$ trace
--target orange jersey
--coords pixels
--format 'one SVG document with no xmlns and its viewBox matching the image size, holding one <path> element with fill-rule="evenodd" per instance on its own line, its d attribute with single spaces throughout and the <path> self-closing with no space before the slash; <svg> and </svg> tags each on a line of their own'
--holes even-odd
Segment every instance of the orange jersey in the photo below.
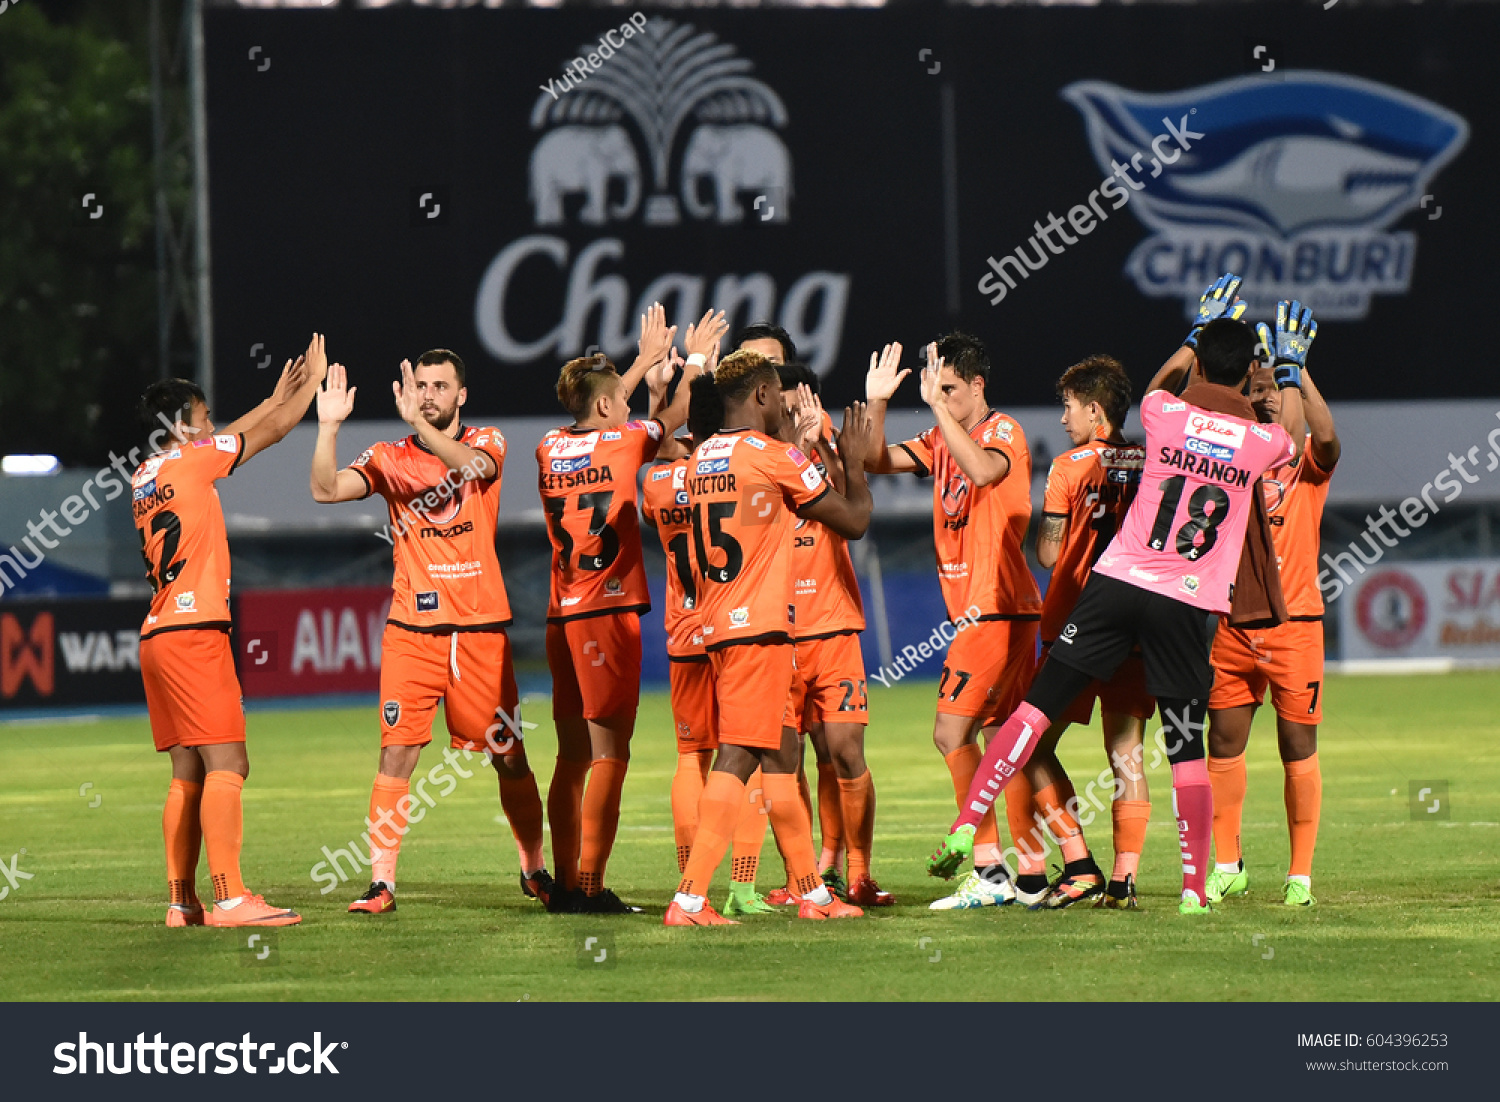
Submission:
<svg viewBox="0 0 1500 1102">
<path fill-rule="evenodd" d="M 1025 560 L 1023 542 L 1030 518 L 1031 458 L 1021 426 L 993 409 L 968 434 L 985 449 L 998 452 L 1009 458 L 1010 470 L 1002 480 L 985 487 L 973 486 L 947 448 L 940 429 L 936 427 L 900 445 L 916 461 L 918 473 L 934 477 L 934 534 L 941 587 L 950 619 L 967 615 L 976 607 L 978 619 L 1035 618 L 1041 610 L 1040 592 Z"/>
<path fill-rule="evenodd" d="M 1071 614 L 1095 561 L 1113 538 L 1138 490 L 1145 459 L 1145 446 L 1138 444 L 1112 445 L 1096 440 L 1057 456 L 1048 473 L 1044 502 L 1044 516 L 1061 516 L 1068 522 L 1043 606 L 1040 636 L 1045 643 L 1056 639 Z"/>
<path fill-rule="evenodd" d="M 1316 582 L 1321 520 L 1332 474 L 1318 466 L 1309 446 L 1305 446 L 1301 456 L 1293 462 L 1267 472 L 1262 481 L 1274 546 L 1277 554 L 1283 590 L 1290 616 L 1294 618 L 1322 617 L 1324 610 L 1322 595 Z"/>
<path fill-rule="evenodd" d="M 388 622 L 411 631 L 441 633 L 469 630 L 496 630 L 511 623 L 511 609 L 494 546 L 506 445 L 503 435 L 493 427 L 461 427 L 456 440 L 489 456 L 498 471 L 492 480 L 464 480 L 413 436 L 372 446 L 350 465 L 370 489 L 387 500 L 394 567 L 393 592 Z"/>
<path fill-rule="evenodd" d="M 697 606 L 698 570 L 692 555 L 692 528 L 686 481 L 689 459 L 685 457 L 650 469 L 642 490 L 642 511 L 656 529 L 667 558 L 666 603 L 664 622 L 669 657 L 689 657 L 704 655 L 702 631 Z"/>
<path fill-rule="evenodd" d="M 539 487 L 553 549 L 548 623 L 619 612 L 646 612 L 650 607 L 640 539 L 636 475 L 640 467 L 654 458 L 664 433 L 660 421 L 631 421 L 614 430 L 562 428 L 549 431 L 538 445 Z"/>
<path fill-rule="evenodd" d="M 795 511 L 820 499 L 830 488 L 815 465 L 795 447 L 752 429 L 716 433 L 691 454 L 686 480 L 693 521 L 694 553 L 700 572 L 699 609 L 706 649 L 713 651 L 735 642 L 791 643 L 795 616 L 793 558 Z"/>
<path fill-rule="evenodd" d="M 801 641 L 852 631 L 862 631 L 865 626 L 861 595 L 846 540 L 816 521 L 798 519 L 794 541 L 793 564 L 795 579 L 794 603 L 797 607 L 795 637 Z M 823 442 L 837 455 L 837 445 L 831 420 L 826 412 L 822 413 L 821 428 Z M 821 459 L 815 455 L 811 457 L 822 475 L 829 474 Z"/>
<path fill-rule="evenodd" d="M 154 596 L 141 631 L 143 639 L 160 632 L 186 628 L 228 629 L 232 625 L 229 610 L 230 556 L 221 505 L 214 482 L 233 473 L 245 451 L 243 435 L 217 435 L 147 457 L 132 475 L 132 510 Z"/>
</svg>

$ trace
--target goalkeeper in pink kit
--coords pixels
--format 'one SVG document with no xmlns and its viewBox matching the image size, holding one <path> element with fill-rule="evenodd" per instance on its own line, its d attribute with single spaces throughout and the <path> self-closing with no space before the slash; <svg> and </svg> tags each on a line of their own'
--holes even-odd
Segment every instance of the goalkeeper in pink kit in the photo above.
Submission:
<svg viewBox="0 0 1500 1102">
<path fill-rule="evenodd" d="M 1277 423 L 1261 425 L 1241 389 L 1257 361 L 1257 336 L 1240 318 L 1246 306 L 1234 296 L 1240 279 L 1226 274 L 1204 294 L 1196 323 L 1183 348 L 1165 365 L 1140 405 L 1147 455 L 1139 491 L 1120 530 L 1101 556 L 1072 613 L 1022 703 L 993 736 L 949 836 L 927 865 L 930 874 L 947 878 L 967 859 L 975 827 L 1017 770 L 1024 769 L 1035 789 L 1051 783 L 1046 754 L 1031 756 L 1053 721 L 1095 679 L 1107 681 L 1136 644 L 1141 648 L 1148 690 L 1159 702 L 1171 769 L 1183 867 L 1182 914 L 1207 913 L 1204 883 L 1211 861 L 1212 792 L 1206 767 L 1205 719 L 1213 677 L 1209 650 L 1220 613 L 1250 624 L 1286 618 L 1260 485 L 1262 472 L 1295 459 L 1305 439 L 1300 373 L 1316 329 L 1310 313 L 1295 302 L 1280 302 L 1271 356 L 1282 401 Z M 1191 367 L 1180 396 L 1159 388 L 1162 380 L 1181 375 L 1183 367 Z"/>
</svg>

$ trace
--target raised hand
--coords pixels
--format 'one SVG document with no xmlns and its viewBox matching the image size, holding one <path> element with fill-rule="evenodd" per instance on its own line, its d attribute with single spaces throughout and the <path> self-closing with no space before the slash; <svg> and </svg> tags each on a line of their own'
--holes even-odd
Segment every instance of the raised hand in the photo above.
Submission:
<svg viewBox="0 0 1500 1102">
<path fill-rule="evenodd" d="M 1211 321 L 1224 317 L 1235 319 L 1241 318 L 1249 305 L 1237 297 L 1237 291 L 1242 282 L 1242 278 L 1227 272 L 1209 286 L 1200 298 L 1200 304 L 1191 330 L 1183 344 L 1191 348 L 1196 348 L 1199 333 L 1203 327 Z"/>
<path fill-rule="evenodd" d="M 346 367 L 336 363 L 328 366 L 324 385 L 318 391 L 316 399 L 319 423 L 339 425 L 352 414 L 357 387 L 348 388 Z"/>
<path fill-rule="evenodd" d="M 1317 324 L 1309 308 L 1303 308 L 1299 300 L 1283 300 L 1277 304 L 1276 326 L 1274 334 L 1269 334 L 1269 326 L 1261 336 L 1264 342 L 1268 334 L 1274 343 L 1266 343 L 1272 354 L 1272 365 L 1277 388 L 1301 387 L 1301 371 L 1305 366 L 1308 352 L 1317 332 Z"/>
<path fill-rule="evenodd" d="M 290 403 L 294 400 L 297 393 L 308 381 L 309 373 L 305 357 L 300 355 L 295 361 L 289 359 L 284 366 L 272 395 L 273 400 L 280 404 Z"/>
<path fill-rule="evenodd" d="M 857 401 L 844 410 L 843 422 L 838 445 L 840 455 L 844 461 L 846 470 L 863 468 L 867 458 L 877 445 L 874 429 L 874 423 L 866 403 Z"/>
<path fill-rule="evenodd" d="M 640 319 L 640 336 L 638 340 L 638 353 L 640 358 L 650 364 L 655 365 L 664 361 L 671 350 L 677 331 L 677 326 L 667 326 L 664 307 L 659 302 L 652 304 Z"/>
<path fill-rule="evenodd" d="M 688 355 L 703 355 L 706 359 L 713 358 L 716 362 L 719 345 L 729 328 L 727 319 L 723 311 L 716 312 L 710 308 L 696 324 L 689 324 L 684 334 L 684 349 Z"/>
<path fill-rule="evenodd" d="M 409 360 L 403 360 L 400 366 L 401 374 L 401 381 L 393 381 L 392 385 L 397 411 L 402 420 L 415 427 L 419 427 L 419 423 L 423 421 L 420 410 L 421 398 L 414 380 L 414 373 Z"/>
<path fill-rule="evenodd" d="M 880 353 L 872 352 L 866 379 L 866 401 L 887 401 L 894 395 L 900 384 L 910 373 L 910 369 L 898 370 L 902 352 L 901 343 L 886 344 Z"/>
<path fill-rule="evenodd" d="M 326 378 L 328 363 L 326 352 L 326 338 L 323 334 L 314 333 L 307 349 L 303 355 L 307 365 L 309 377 L 316 379 L 320 383 Z"/>
<path fill-rule="evenodd" d="M 930 344 L 925 348 L 927 363 L 919 376 L 921 398 L 926 404 L 935 409 L 944 404 L 940 381 L 940 375 L 945 363 L 938 354 L 936 342 Z"/>
<path fill-rule="evenodd" d="M 793 433 L 792 444 L 809 456 L 814 455 L 814 445 L 821 432 L 823 408 L 819 399 L 806 384 L 799 384 L 796 389 Z"/>
</svg>

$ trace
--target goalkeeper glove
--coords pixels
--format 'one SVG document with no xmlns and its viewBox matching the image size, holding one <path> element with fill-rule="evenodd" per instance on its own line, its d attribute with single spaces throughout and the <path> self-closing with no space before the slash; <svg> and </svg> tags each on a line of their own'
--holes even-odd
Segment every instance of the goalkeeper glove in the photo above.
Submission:
<svg viewBox="0 0 1500 1102">
<path fill-rule="evenodd" d="M 1245 313 L 1248 304 L 1235 298 L 1242 278 L 1227 272 L 1207 288 L 1202 296 L 1193 326 L 1183 344 L 1196 350 L 1198 337 L 1202 328 L 1211 321 L 1224 317 L 1237 320 Z"/>
<path fill-rule="evenodd" d="M 1274 333 L 1268 325 L 1261 323 L 1257 326 L 1257 333 L 1270 358 L 1276 384 L 1279 389 L 1301 386 L 1301 375 L 1310 346 L 1316 335 L 1317 325 L 1309 308 L 1303 308 L 1300 302 L 1283 300 L 1277 305 L 1276 327 Z"/>
</svg>

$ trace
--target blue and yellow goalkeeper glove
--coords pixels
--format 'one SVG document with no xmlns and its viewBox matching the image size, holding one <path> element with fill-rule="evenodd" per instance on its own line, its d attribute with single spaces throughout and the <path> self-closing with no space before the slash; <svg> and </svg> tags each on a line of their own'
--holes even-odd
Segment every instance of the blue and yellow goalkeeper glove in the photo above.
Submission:
<svg viewBox="0 0 1500 1102">
<path fill-rule="evenodd" d="M 1200 304 L 1193 326 L 1184 343 L 1188 347 L 1196 349 L 1198 336 L 1202 328 L 1211 321 L 1221 318 L 1240 319 L 1245 312 L 1248 304 L 1238 299 L 1235 294 L 1242 282 L 1242 278 L 1227 272 L 1207 288 L 1200 299 Z"/>
<path fill-rule="evenodd" d="M 1276 328 L 1274 333 L 1266 323 L 1259 323 L 1257 328 L 1260 344 L 1264 346 L 1278 388 L 1300 387 L 1302 373 L 1310 346 L 1316 335 L 1317 325 L 1309 308 L 1303 308 L 1299 301 L 1282 300 L 1277 307 Z"/>
</svg>

